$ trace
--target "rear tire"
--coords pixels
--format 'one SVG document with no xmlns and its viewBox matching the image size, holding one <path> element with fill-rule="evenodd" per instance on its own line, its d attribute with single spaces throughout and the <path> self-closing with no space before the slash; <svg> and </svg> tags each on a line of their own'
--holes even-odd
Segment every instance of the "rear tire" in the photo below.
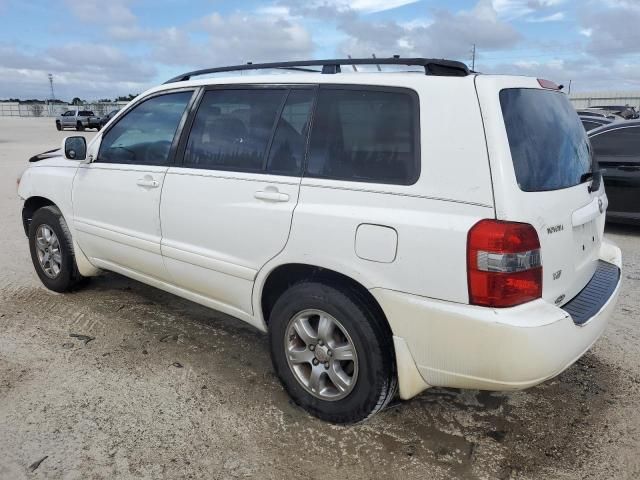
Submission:
<svg viewBox="0 0 640 480">
<path fill-rule="evenodd" d="M 84 129 L 84 127 L 82 123 L 81 122 L 77 122 L 76 127 L 76 131 L 83 131 Z"/>
<path fill-rule="evenodd" d="M 295 402 L 313 415 L 323 420 L 335 423 L 348 424 L 362 421 L 382 410 L 395 395 L 397 383 L 392 336 L 385 319 L 380 317 L 356 291 L 347 287 L 338 289 L 323 283 L 312 281 L 303 281 L 292 286 L 282 294 L 273 307 L 269 322 L 269 336 L 273 365 L 286 390 Z"/>
<path fill-rule="evenodd" d="M 47 206 L 37 210 L 33 216 L 29 226 L 29 244 L 32 260 L 35 270 L 44 285 L 49 289 L 60 293 L 69 291 L 82 284 L 85 278 L 81 276 L 76 265 L 71 235 L 65 220 L 57 206 Z"/>
</svg>

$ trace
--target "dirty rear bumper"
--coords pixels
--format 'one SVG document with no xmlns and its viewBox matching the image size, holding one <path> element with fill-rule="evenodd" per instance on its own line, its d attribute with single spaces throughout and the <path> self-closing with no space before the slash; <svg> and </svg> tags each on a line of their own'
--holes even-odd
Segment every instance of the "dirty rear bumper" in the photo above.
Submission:
<svg viewBox="0 0 640 480">
<path fill-rule="evenodd" d="M 408 376 L 412 381 L 404 385 L 400 377 L 401 397 L 408 398 L 422 389 L 433 386 L 496 390 L 516 390 L 533 386 L 557 375 L 571 365 L 586 352 L 601 335 L 615 306 L 620 287 L 619 274 L 610 295 L 600 303 L 600 309 L 578 325 L 568 312 L 542 299 L 511 308 L 495 309 L 435 300 L 383 289 L 372 289 L 372 294 L 376 297 L 389 319 L 394 336 L 405 343 L 413 361 L 413 368 L 419 372 L 423 385 L 417 385 L 417 376 Z M 619 269 L 621 265 L 621 249 L 604 241 L 600 253 L 601 261 Z M 399 365 L 398 372 L 407 371 L 407 365 Z"/>
</svg>

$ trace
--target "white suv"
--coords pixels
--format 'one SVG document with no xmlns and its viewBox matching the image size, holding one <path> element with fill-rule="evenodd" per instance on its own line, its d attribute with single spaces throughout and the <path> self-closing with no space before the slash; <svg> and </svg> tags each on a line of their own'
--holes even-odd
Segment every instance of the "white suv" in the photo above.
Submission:
<svg viewBox="0 0 640 480">
<path fill-rule="evenodd" d="M 237 317 L 268 333 L 274 367 L 293 400 L 320 418 L 339 423 L 358 422 L 381 410 L 397 392 L 405 400 L 431 386 L 500 390 L 523 389 L 553 377 L 575 362 L 600 336 L 613 309 L 620 285 L 621 250 L 602 238 L 607 200 L 599 173 L 594 171 L 590 143 L 575 111 L 555 83 L 531 78 L 474 74 L 459 62 L 393 57 L 250 65 L 190 72 L 142 94 L 117 115 L 87 146 L 82 137 L 66 138 L 62 151 L 36 156 L 22 177 L 18 192 L 24 200 L 23 219 L 35 268 L 45 287 L 64 292 L 103 269 L 113 271 Z M 269 68 L 293 73 L 190 79 L 201 74 Z M 394 72 L 346 72 L 340 72 L 342 65 L 389 64 Z"/>
</svg>

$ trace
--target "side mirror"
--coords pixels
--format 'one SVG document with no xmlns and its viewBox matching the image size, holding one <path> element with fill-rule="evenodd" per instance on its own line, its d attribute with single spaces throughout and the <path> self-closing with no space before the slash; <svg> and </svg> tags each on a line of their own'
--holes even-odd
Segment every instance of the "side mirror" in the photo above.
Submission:
<svg viewBox="0 0 640 480">
<path fill-rule="evenodd" d="M 66 137 L 63 142 L 63 149 L 65 158 L 72 160 L 76 160 L 81 161 L 86 159 L 87 148 L 86 139 L 81 136 L 74 136 L 70 137 Z"/>
</svg>

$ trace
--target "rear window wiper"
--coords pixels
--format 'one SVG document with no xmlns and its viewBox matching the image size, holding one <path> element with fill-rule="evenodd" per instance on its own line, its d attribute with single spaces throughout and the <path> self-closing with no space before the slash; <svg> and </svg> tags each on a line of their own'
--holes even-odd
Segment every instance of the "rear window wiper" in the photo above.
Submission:
<svg viewBox="0 0 640 480">
<path fill-rule="evenodd" d="M 580 183 L 584 183 L 593 180 L 592 184 L 588 187 L 589 193 L 599 190 L 601 179 L 601 171 L 599 170 L 587 172 L 581 175 L 580 179 Z"/>
<path fill-rule="evenodd" d="M 580 178 L 580 183 L 584 183 L 594 178 L 594 172 L 587 172 L 583 174 L 582 174 Z"/>
</svg>

